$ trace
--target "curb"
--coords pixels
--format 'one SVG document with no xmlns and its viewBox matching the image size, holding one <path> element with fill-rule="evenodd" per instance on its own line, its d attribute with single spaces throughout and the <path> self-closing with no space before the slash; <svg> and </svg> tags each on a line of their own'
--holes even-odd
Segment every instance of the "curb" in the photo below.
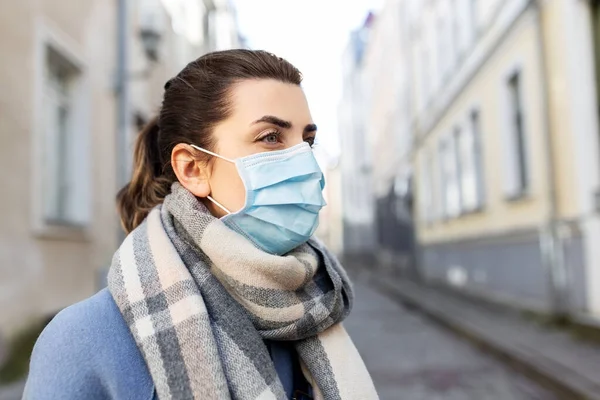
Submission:
<svg viewBox="0 0 600 400">
<path fill-rule="evenodd" d="M 540 352 L 523 345 L 494 337 L 472 321 L 464 320 L 438 305 L 419 298 L 419 286 L 413 283 L 404 282 L 402 289 L 383 275 L 382 277 L 370 277 L 369 281 L 385 294 L 400 301 L 410 307 L 417 309 L 427 316 L 505 362 L 512 368 L 545 386 L 551 390 L 561 398 L 572 400 L 600 400 L 600 388 L 596 383 L 560 364 L 543 356 Z"/>
</svg>

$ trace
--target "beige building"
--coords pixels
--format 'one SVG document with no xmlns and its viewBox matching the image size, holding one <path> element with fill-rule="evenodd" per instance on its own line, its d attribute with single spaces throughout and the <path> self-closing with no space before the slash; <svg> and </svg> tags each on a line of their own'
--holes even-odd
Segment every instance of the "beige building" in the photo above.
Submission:
<svg viewBox="0 0 600 400">
<path fill-rule="evenodd" d="M 1 195 L 0 232 L 0 336 L 9 335 L 30 322 L 51 315 L 67 305 L 89 296 L 102 285 L 101 271 L 109 265 L 118 243 L 119 231 L 114 199 L 117 189 L 117 99 L 115 89 L 117 57 L 117 2 L 102 0 L 73 1 L 65 0 L 23 1 L 0 1 L 0 140 Z M 128 136 L 131 144 L 138 126 L 153 115 L 160 103 L 164 82 L 175 75 L 181 67 L 207 50 L 237 46 L 238 39 L 233 11 L 226 1 L 174 1 L 147 0 L 128 3 L 129 46 L 128 87 L 129 91 Z M 144 46 L 140 33 L 144 28 L 160 35 L 159 46 Z"/>
<path fill-rule="evenodd" d="M 338 108 L 338 129 L 340 133 L 341 156 L 339 162 L 341 185 L 341 196 L 343 213 L 342 217 L 343 227 L 343 251 L 347 254 L 361 257 L 372 255 L 375 243 L 373 195 L 371 174 L 372 164 L 371 154 L 368 150 L 367 121 L 368 87 L 364 78 L 364 57 L 371 30 L 375 19 L 374 15 L 369 14 L 362 25 L 351 33 L 342 60 L 342 73 L 343 87 L 342 94 Z"/>
<path fill-rule="evenodd" d="M 600 315 L 600 219 L 598 197 L 600 171 L 598 118 L 597 65 L 593 51 L 599 45 L 592 32 L 598 28 L 598 10 L 595 2 L 580 0 L 532 0 L 438 1 L 407 1 L 404 10 L 409 22 L 409 40 L 411 118 L 414 141 L 412 157 L 415 172 L 416 200 L 415 220 L 421 249 L 421 270 L 429 280 L 441 281 L 475 294 L 537 310 L 566 312 L 576 315 Z"/>
<path fill-rule="evenodd" d="M 409 0 L 387 0 L 378 13 L 372 26 L 363 61 L 363 76 L 366 101 L 366 134 L 368 141 L 367 151 L 370 151 L 373 200 L 375 205 L 376 235 L 375 255 L 380 263 L 404 272 L 415 267 L 414 256 L 414 232 L 410 207 L 410 190 L 412 174 L 412 146 L 410 96 L 410 63 L 406 62 L 409 52 L 407 16 L 403 13 Z"/>
<path fill-rule="evenodd" d="M 81 2 L 55 0 L 38 2 L 26 1 L 1 3 L 0 68 L 0 121 L 2 185 L 0 232 L 0 327 L 5 334 L 42 315 L 48 315 L 68 304 L 93 293 L 95 286 L 95 270 L 108 263 L 116 245 L 117 222 L 114 209 L 115 178 L 115 106 L 112 76 L 115 63 L 115 3 L 100 0 Z"/>
<path fill-rule="evenodd" d="M 327 204 L 321 211 L 319 215 L 319 226 L 314 234 L 325 243 L 329 250 L 338 256 L 342 256 L 344 248 L 343 237 L 343 219 L 341 173 L 339 159 L 330 159 L 325 155 L 319 154 L 318 148 L 315 150 L 318 160 L 323 160 L 320 162 L 324 175 L 326 184 L 323 193 L 325 199 Z"/>
</svg>

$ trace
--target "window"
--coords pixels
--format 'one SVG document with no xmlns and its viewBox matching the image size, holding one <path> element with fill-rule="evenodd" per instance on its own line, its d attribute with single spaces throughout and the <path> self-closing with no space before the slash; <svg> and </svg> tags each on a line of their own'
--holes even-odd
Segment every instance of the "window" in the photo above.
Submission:
<svg viewBox="0 0 600 400">
<path fill-rule="evenodd" d="M 477 111 L 473 111 L 470 115 L 466 129 L 459 131 L 457 138 L 457 143 L 459 155 L 461 206 L 462 211 L 467 212 L 471 212 L 480 208 L 482 204 L 483 192 L 483 177 L 481 161 L 481 157 L 479 133 L 479 115 Z"/>
<path fill-rule="evenodd" d="M 435 216 L 433 192 L 432 162 L 431 156 L 429 152 L 424 152 L 421 161 L 421 169 L 420 173 L 421 177 L 419 190 L 420 194 L 420 200 L 421 216 L 424 222 L 430 223 L 434 220 Z"/>
<path fill-rule="evenodd" d="M 446 218 L 450 218 L 458 216 L 460 212 L 461 200 L 459 177 L 459 167 L 455 135 L 451 135 L 440 143 L 440 159 L 441 181 L 443 213 Z"/>
<path fill-rule="evenodd" d="M 447 185 L 447 175 L 445 167 L 446 165 L 446 161 L 447 143 L 445 140 L 441 140 L 439 144 L 438 153 L 438 189 L 439 201 L 438 216 L 443 219 L 448 216 Z"/>
<path fill-rule="evenodd" d="M 469 29 L 469 37 L 472 38 L 477 34 L 478 30 L 478 0 L 467 0 L 469 3 L 468 9 Z"/>
<path fill-rule="evenodd" d="M 529 180 L 527 164 L 526 138 L 525 134 L 522 103 L 521 82 L 521 76 L 520 72 L 515 72 L 508 77 L 507 86 L 507 90 L 508 110 L 507 115 L 508 123 L 505 135 L 505 152 L 506 172 L 505 187 L 506 195 L 510 198 L 520 197 L 526 193 L 529 187 Z"/>
<path fill-rule="evenodd" d="M 421 64 L 419 70 L 421 93 L 420 99 L 421 99 L 420 106 L 421 104 L 421 109 L 424 109 L 429 101 L 431 93 L 431 87 L 430 64 L 430 60 L 429 55 L 424 44 L 421 50 Z"/>
<path fill-rule="evenodd" d="M 45 113 L 45 133 L 46 145 L 44 170 L 46 175 L 44 182 L 46 187 L 44 191 L 46 199 L 44 217 L 47 223 L 59 223 L 68 222 L 68 201 L 72 191 L 71 183 L 68 176 L 70 167 L 67 152 L 71 131 L 72 111 L 71 86 L 76 73 L 59 55 L 51 50 L 47 53 L 44 109 Z"/>
<path fill-rule="evenodd" d="M 451 49 L 451 64 L 454 66 L 458 57 L 459 50 L 460 46 L 460 23 L 461 25 L 460 17 L 461 11 L 458 5 L 458 0 L 451 0 L 451 7 L 449 14 L 451 19 L 451 26 L 449 34 L 449 37 Z"/>
<path fill-rule="evenodd" d="M 484 168 L 482 145 L 483 140 L 481 133 L 481 129 L 480 112 L 475 109 L 470 113 L 470 123 L 472 138 L 474 161 L 474 169 L 476 178 L 477 192 L 477 201 L 474 202 L 474 208 L 477 209 L 482 207 L 485 201 Z"/>
<path fill-rule="evenodd" d="M 455 28 L 454 17 L 455 11 L 451 9 L 440 10 L 435 28 L 435 34 L 437 66 L 437 81 L 442 85 L 444 84 L 451 71 L 454 66 L 455 56 L 454 30 Z"/>
<path fill-rule="evenodd" d="M 89 217 L 89 182 L 88 165 L 89 159 L 87 142 L 88 130 L 86 126 L 85 101 L 82 97 L 81 72 L 80 68 L 55 47 L 45 44 L 41 78 L 42 88 L 40 137 L 40 159 L 35 171 L 40 174 L 40 217 L 37 223 L 43 226 L 73 226 L 80 227 L 87 224 Z"/>
<path fill-rule="evenodd" d="M 453 0 L 454 28 L 454 50 L 458 58 L 462 57 L 471 45 L 475 34 L 475 28 L 476 6 L 472 0 Z"/>
<path fill-rule="evenodd" d="M 439 15 L 436 28 L 437 38 L 437 59 L 438 75 L 442 83 L 447 73 L 448 67 L 448 57 L 447 52 L 448 50 L 447 39 L 446 20 L 444 15 Z"/>
<path fill-rule="evenodd" d="M 456 127 L 453 133 L 453 139 L 451 142 L 452 147 L 450 148 L 451 153 L 450 157 L 454 165 L 454 178 L 456 182 L 456 190 L 458 194 L 457 196 L 458 198 L 456 208 L 458 209 L 455 211 L 457 215 L 462 211 L 463 195 L 462 191 L 463 171 L 463 166 L 461 161 L 460 142 L 461 138 L 465 137 L 465 131 L 459 127 Z"/>
<path fill-rule="evenodd" d="M 431 184 L 432 200 L 433 207 L 432 208 L 432 219 L 435 221 L 443 219 L 445 215 L 444 206 L 445 201 L 444 194 L 444 185 L 441 166 L 442 162 L 440 147 L 438 147 L 435 152 L 430 152 L 429 157 L 430 173 L 432 180 Z"/>
</svg>

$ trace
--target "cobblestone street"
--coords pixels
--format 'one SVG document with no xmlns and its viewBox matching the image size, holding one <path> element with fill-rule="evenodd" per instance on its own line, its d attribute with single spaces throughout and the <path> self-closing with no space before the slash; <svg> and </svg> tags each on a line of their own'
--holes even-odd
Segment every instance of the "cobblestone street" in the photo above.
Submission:
<svg viewBox="0 0 600 400">
<path fill-rule="evenodd" d="M 381 400 L 514 400 L 548 400 L 558 398 L 530 380 L 518 374 L 495 359 L 483 353 L 465 341 L 413 311 L 379 293 L 360 280 L 355 279 L 356 301 L 354 310 L 345 324 L 374 379 Z"/>
</svg>

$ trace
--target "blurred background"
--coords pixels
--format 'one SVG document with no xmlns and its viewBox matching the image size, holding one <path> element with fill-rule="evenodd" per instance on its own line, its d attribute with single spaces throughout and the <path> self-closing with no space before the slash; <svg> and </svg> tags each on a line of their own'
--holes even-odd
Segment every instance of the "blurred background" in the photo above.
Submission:
<svg viewBox="0 0 600 400">
<path fill-rule="evenodd" d="M 316 153 L 326 176 L 327 207 L 322 211 L 318 234 L 342 260 L 356 281 L 358 299 L 355 314 L 347 323 L 384 399 L 443 399 L 600 398 L 600 84 L 600 1 L 587 0 L 0 0 L 0 399 L 19 398 L 33 342 L 45 324 L 62 308 L 88 297 L 105 286 L 106 271 L 123 236 L 116 213 L 115 196 L 131 175 L 132 145 L 138 130 L 158 112 L 165 82 L 177 74 L 187 63 L 209 51 L 233 48 L 265 49 L 289 60 L 304 73 L 304 87 L 319 134 Z"/>
</svg>

